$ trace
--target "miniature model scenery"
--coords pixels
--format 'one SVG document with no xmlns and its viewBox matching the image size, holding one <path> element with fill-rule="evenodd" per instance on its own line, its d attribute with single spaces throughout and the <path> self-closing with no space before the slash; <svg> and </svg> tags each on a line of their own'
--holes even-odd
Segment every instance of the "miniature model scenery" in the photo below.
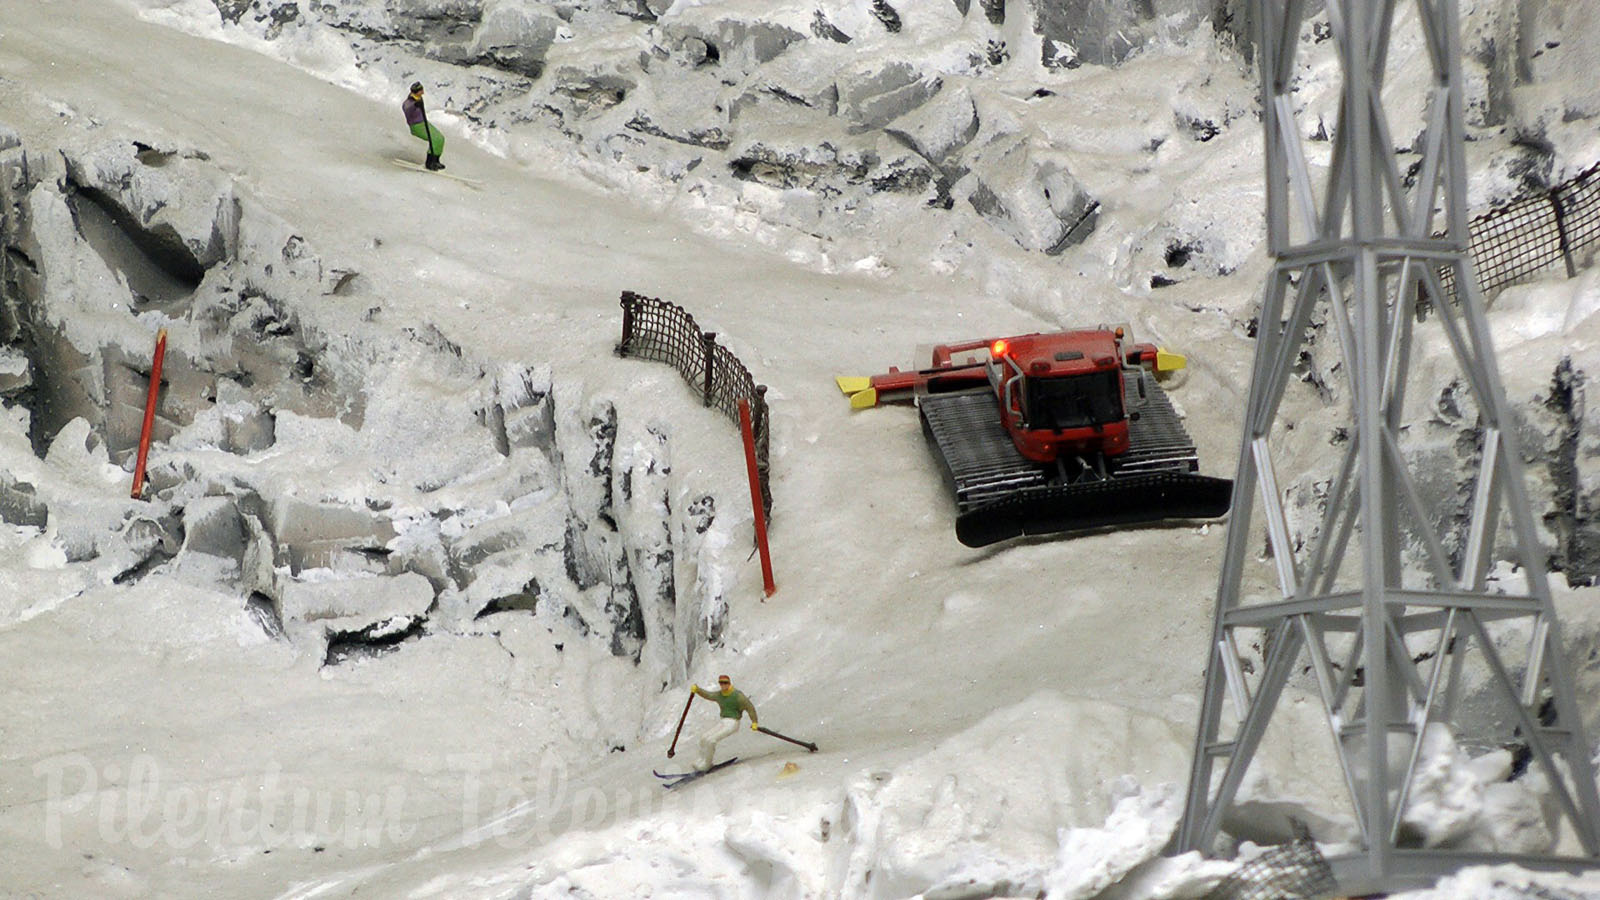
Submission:
<svg viewBox="0 0 1600 900">
<path fill-rule="evenodd" d="M 855 410 L 893 401 L 914 401 L 957 501 L 956 535 L 963 544 L 976 548 L 1011 538 L 1175 519 L 1215 518 L 1228 512 L 1232 482 L 1198 474 L 1197 449 L 1154 375 L 1182 370 L 1187 360 L 1148 343 L 1130 344 L 1122 327 L 1089 329 L 962 342 L 934 347 L 928 365 L 914 371 L 835 379 Z"/>
<path fill-rule="evenodd" d="M 427 143 L 428 148 L 424 166 L 428 171 L 438 171 L 445 168 L 441 159 L 445 143 L 443 134 L 432 127 L 427 118 L 424 96 L 424 86 L 419 82 L 414 82 L 410 87 L 409 93 L 402 103 L 402 110 L 408 127 L 413 135 Z"/>
<path fill-rule="evenodd" d="M 715 692 L 691 684 L 689 697 L 666 755 L 675 757 L 677 742 L 696 696 L 717 704 L 719 715 L 717 723 L 704 731 L 698 741 L 698 753 L 692 772 L 675 774 L 654 773 L 669 788 L 677 787 L 737 762 L 739 757 L 730 758 L 719 763 L 712 763 L 718 743 L 735 733 L 744 715 L 750 716 L 750 730 L 763 733 L 787 742 L 804 747 L 810 752 L 816 752 L 817 745 L 780 734 L 759 725 L 756 708 L 743 692 L 734 688 L 728 675 L 719 675 Z"/>
<path fill-rule="evenodd" d="M 421 82 L 413 82 L 406 97 L 402 102 L 402 111 L 409 130 L 413 136 L 426 142 L 426 155 L 423 163 L 419 165 L 407 159 L 397 158 L 391 160 L 395 165 L 405 168 L 431 172 L 475 188 L 482 186 L 482 180 L 462 176 L 457 173 L 447 173 L 442 158 L 445 142 L 444 134 L 428 119 L 424 95 L 424 87 Z"/>
<path fill-rule="evenodd" d="M 0 4 L 0 660 L 0 900 L 68 897 L 261 900 L 578 898 L 1213 900 L 1600 898 L 1600 418 L 1586 398 L 1600 369 L 1600 0 L 1162 0 L 825 0 L 802 4 L 717 0 L 55 0 Z"/>
</svg>

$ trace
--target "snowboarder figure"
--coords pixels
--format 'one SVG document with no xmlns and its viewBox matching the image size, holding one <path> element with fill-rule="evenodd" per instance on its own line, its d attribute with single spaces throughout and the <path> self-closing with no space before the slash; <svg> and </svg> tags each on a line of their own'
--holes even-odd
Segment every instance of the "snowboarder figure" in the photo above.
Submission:
<svg viewBox="0 0 1600 900">
<path fill-rule="evenodd" d="M 748 712 L 751 719 L 751 730 L 759 730 L 757 710 L 743 692 L 734 689 L 728 675 L 720 675 L 718 679 L 719 692 L 715 693 L 701 688 L 696 684 L 691 686 L 692 694 L 717 703 L 720 708 L 720 718 L 718 724 L 704 732 L 699 739 L 701 754 L 694 766 L 695 771 L 703 772 L 711 768 L 712 760 L 717 744 L 734 733 L 744 713 Z"/>
<path fill-rule="evenodd" d="M 427 119 L 423 97 L 424 91 L 422 82 L 414 82 L 410 88 L 410 95 L 401 103 L 408 127 L 413 135 L 428 142 L 428 151 L 424 165 L 430 172 L 446 168 L 440 159 L 444 146 L 444 136 L 437 130 L 432 128 Z"/>
</svg>

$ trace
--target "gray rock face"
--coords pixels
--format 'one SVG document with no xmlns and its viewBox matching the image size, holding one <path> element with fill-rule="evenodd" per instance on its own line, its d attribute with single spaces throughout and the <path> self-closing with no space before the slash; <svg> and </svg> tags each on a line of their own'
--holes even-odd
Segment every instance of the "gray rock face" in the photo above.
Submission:
<svg viewBox="0 0 1600 900">
<path fill-rule="evenodd" d="M 368 554 L 380 553 L 396 535 L 392 523 L 384 516 L 347 505 L 314 504 L 291 498 L 281 498 L 269 504 L 266 523 L 279 550 L 277 565 L 287 565 L 292 575 L 310 568 L 337 568 L 361 570 L 372 567 L 381 569 Z"/>
<path fill-rule="evenodd" d="M 762 65 L 776 59 L 796 44 L 806 40 L 806 34 L 772 22 L 740 18 L 730 15 L 706 24 L 698 22 L 691 24 L 663 23 L 663 33 L 669 40 L 684 43 L 696 42 L 702 53 L 699 64 L 714 64 L 721 73 L 734 72 L 748 74 L 755 71 Z"/>
<path fill-rule="evenodd" d="M 250 535 L 236 501 L 227 496 L 209 496 L 197 498 L 185 505 L 183 512 L 184 538 L 182 550 L 187 553 L 197 553 L 233 561 L 235 565 L 241 564 Z"/>
<path fill-rule="evenodd" d="M 939 92 L 942 82 L 937 76 L 927 74 L 906 63 L 894 62 L 882 68 L 839 76 L 839 112 L 852 123 L 853 130 L 879 129 L 918 108 Z"/>
<path fill-rule="evenodd" d="M 1093 227 L 1092 219 L 1098 206 L 1073 178 L 1061 156 L 1042 151 L 1025 140 L 1009 136 L 993 140 L 979 151 L 976 169 L 954 189 L 964 194 L 972 207 L 989 222 L 1025 248 L 1055 254 L 1086 237 Z"/>
<path fill-rule="evenodd" d="M 396 575 L 317 582 L 292 582 L 286 585 L 279 600 L 279 611 L 286 628 L 293 624 L 335 623 L 343 630 L 355 630 L 402 615 L 419 616 L 427 611 L 434 598 L 433 588 L 425 578 L 412 573 Z"/>
<path fill-rule="evenodd" d="M 960 99 L 997 68 L 1013 79 L 1019 68 L 1016 28 L 1028 28 L 1038 40 L 1038 58 L 1024 63 L 1037 70 L 1042 90 L 1054 90 L 1063 70 L 1086 66 L 1120 66 L 1153 42 L 1180 42 L 1206 27 L 1230 35 L 1246 61 L 1252 57 L 1253 29 L 1246 0 L 1017 0 L 866 0 L 805 9 L 742 3 L 673 4 L 667 0 L 382 0 L 328 0 L 304 5 L 273 0 L 214 0 L 224 17 L 271 40 L 294 30 L 334 30 L 351 45 L 361 65 L 393 82 L 397 94 L 418 74 L 438 87 L 433 100 L 488 128 L 539 124 L 603 165 L 656 174 L 669 189 L 732 196 L 771 224 L 805 231 L 875 229 L 913 217 L 942 217 L 950 230 L 988 227 L 1040 252 L 1062 252 L 1097 227 L 1094 203 L 1047 204 L 1069 220 L 1063 228 L 1051 226 L 1010 187 L 1009 155 L 974 147 L 973 114 Z M 1529 87 L 1542 73 L 1571 72 L 1587 63 L 1580 49 L 1595 42 L 1550 37 L 1596 27 L 1562 5 L 1470 0 L 1463 5 L 1469 119 L 1476 128 L 1516 127 L 1529 147 L 1547 146 L 1552 123 L 1600 114 L 1600 89 L 1565 98 Z M 764 166 L 794 167 L 745 153 L 750 147 L 793 147 L 807 135 L 840 133 L 892 133 L 939 171 L 941 183 L 930 200 L 900 172 L 861 177 L 850 165 L 797 180 L 775 198 Z M 1197 140 L 1210 140 L 1228 121 L 1175 108 L 1176 120 Z M 1305 27 L 1311 46 L 1326 43 L 1328 28 L 1321 0 L 1310 0 Z M 876 190 L 846 204 L 832 200 L 862 182 Z M 971 172 L 977 182 L 964 194 L 952 185 Z"/>
<path fill-rule="evenodd" d="M 389 0 L 376 4 L 342 0 L 313 4 L 289 21 L 267 0 L 245 5 L 216 0 L 226 16 L 270 39 L 290 29 L 333 29 L 347 35 L 358 57 L 402 86 L 422 71 L 438 106 L 462 111 L 485 126 L 545 123 L 585 154 L 639 172 L 650 171 L 684 191 L 710 186 L 737 195 L 771 223 L 815 234 L 825 221 L 871 230 L 909 215 L 973 218 L 975 206 L 955 203 L 950 187 L 961 176 L 1007 159 L 967 155 L 978 116 L 967 89 L 986 69 L 1006 62 L 1003 1 L 946 4 L 941 0 L 883 1 L 800 12 L 732 4 L 674 5 L 663 0 L 583 0 L 554 4 L 501 0 Z M 1142 30 L 1116 29 L 1090 55 L 1109 63 L 1140 41 L 1154 27 L 1183 28 L 1170 0 L 1112 16 L 1117 4 L 1084 2 L 1070 12 L 1044 2 L 1028 12 L 1051 46 L 1069 40 L 1089 48 L 1092 31 L 1136 20 Z M 1074 216 L 1078 231 L 1040 224 L 1009 185 L 1009 172 L 982 172 L 976 219 L 1037 250 L 1059 250 L 1093 230 L 1095 218 Z M 618 52 L 572 52 L 593 41 Z M 892 134 L 904 150 L 886 150 L 882 137 Z M 422 59 L 476 68 L 423 67 Z"/>
<path fill-rule="evenodd" d="M 1214 12 L 1210 0 L 1030 0 L 1037 32 L 1042 38 L 1042 63 L 1048 67 L 1074 68 L 1084 64 L 1106 66 L 1119 64 L 1164 28 L 1179 33 L 1190 30 Z"/>
<path fill-rule="evenodd" d="M 120 583 L 158 572 L 234 587 L 263 628 L 328 663 L 390 650 L 439 630 L 470 629 L 480 615 L 532 615 L 577 640 L 679 678 L 696 648 L 718 639 L 726 613 L 719 586 L 724 540 L 713 540 L 715 500 L 704 494 L 691 515 L 677 511 L 672 496 L 686 487 L 670 466 L 670 436 L 620 419 L 613 403 L 555 383 L 550 368 L 474 360 L 427 321 L 391 330 L 368 320 L 334 337 L 300 313 L 349 282 L 351 270 L 328 263 L 286 223 L 256 208 L 197 152 L 154 152 L 97 133 L 36 158 L 15 145 L 0 152 L 0 260 L 6 267 L 0 285 L 0 395 L 23 406 L 0 421 L 13 436 L 27 429 L 42 460 L 24 473 L 0 472 L 0 521 L 50 531 L 69 562 L 101 561 Z M 170 332 L 145 499 L 85 497 L 75 477 L 130 463 L 150 378 L 154 321 Z M 307 461 L 291 485 L 260 462 L 264 450 Z M 317 470 L 330 446 L 341 446 L 358 467 L 319 475 Z"/>
<path fill-rule="evenodd" d="M 980 125 L 976 107 L 969 92 L 963 88 L 957 87 L 942 91 L 918 107 L 893 121 L 886 130 L 889 135 L 901 141 L 928 161 L 944 169 L 947 174 L 966 171 L 960 153 L 978 133 Z"/>
<path fill-rule="evenodd" d="M 542 72 L 547 52 L 556 39 L 563 22 L 554 12 L 546 8 L 501 0 L 486 3 L 481 17 L 466 48 L 466 56 L 474 62 L 536 77 Z"/>
<path fill-rule="evenodd" d="M 48 523 L 49 508 L 40 500 L 32 483 L 19 480 L 8 473 L 0 473 L 0 520 L 10 524 L 44 529 Z"/>
</svg>

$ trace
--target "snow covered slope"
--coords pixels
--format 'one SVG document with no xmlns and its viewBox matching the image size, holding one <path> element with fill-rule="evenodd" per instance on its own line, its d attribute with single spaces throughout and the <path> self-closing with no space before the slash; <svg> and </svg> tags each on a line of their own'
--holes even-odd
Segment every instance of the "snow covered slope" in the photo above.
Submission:
<svg viewBox="0 0 1600 900">
<path fill-rule="evenodd" d="M 1158 528 L 968 551 L 952 539 L 950 506 L 909 409 L 849 413 L 830 376 L 908 364 L 918 344 L 1114 320 L 1191 356 L 1189 381 L 1175 392 L 1209 473 L 1232 468 L 1250 358 L 1249 321 L 1261 277 L 1257 148 L 1248 71 L 1208 30 L 1152 41 L 1117 67 L 1047 68 L 1042 48 L 963 75 L 991 139 L 1058 162 L 1100 207 L 1093 232 L 1065 246 L 1049 238 L 1049 203 L 1003 228 L 965 193 L 948 208 L 823 177 L 794 188 L 707 174 L 654 144 L 609 158 L 594 151 L 636 117 L 611 109 L 569 135 L 509 114 L 530 101 L 440 117 L 450 170 L 485 181 L 484 191 L 389 165 L 419 148 L 399 127 L 399 87 L 422 74 L 470 106 L 502 89 L 505 70 L 461 69 L 390 42 L 250 18 L 225 26 L 210 3 L 52 1 L 0 7 L 0 161 L 6 181 L 7 295 L 38 300 L 4 325 L 36 382 L 15 389 L 0 435 L 5 477 L 0 652 L 18 674 L 0 687 L 0 865 L 12 890 L 51 896 L 1033 896 L 1195 896 L 1230 865 L 1154 861 L 1178 812 L 1221 541 L 1220 527 Z M 669 368 L 613 357 L 622 289 L 682 302 L 772 389 L 776 596 L 762 600 L 734 432 L 698 405 Z M 1595 275 L 1508 292 L 1496 308 L 1517 405 L 1540 411 L 1560 355 L 1593 370 Z M 688 685 L 722 671 L 753 696 L 767 726 L 819 743 L 817 755 L 743 731 L 722 746 L 745 761 L 676 794 L 655 781 Z M 151 501 L 127 501 L 128 429 L 155 329 L 165 326 L 175 353 Z M 866 69 L 900 53 L 989 33 L 988 4 L 900 4 L 904 27 L 852 58 Z M 566 28 L 552 52 L 587 71 L 635 59 L 639 31 Z M 1592 114 L 1545 118 L 1552 175 L 1599 147 Z M 1479 197 L 1504 196 L 1525 153 L 1486 123 Z M 651 13 L 664 22 L 775 20 L 733 4 L 678 4 Z M 1597 632 L 1592 587 L 1562 593 L 1580 661 Z M 679 72 L 643 92 L 667 111 L 690 108 L 700 76 Z M 804 149 L 811 120 L 779 133 L 775 115 L 739 138 Z M 867 4 L 832 4 L 833 22 L 873 28 Z M 1309 386 L 1288 401 L 1312 423 L 1325 401 Z M 376 13 L 378 6 L 321 4 L 320 14 Z M 917 135 L 959 134 L 931 112 Z M 518 5 L 458 4 L 502 18 Z M 1011 15 L 1011 46 L 1033 32 Z"/>
</svg>

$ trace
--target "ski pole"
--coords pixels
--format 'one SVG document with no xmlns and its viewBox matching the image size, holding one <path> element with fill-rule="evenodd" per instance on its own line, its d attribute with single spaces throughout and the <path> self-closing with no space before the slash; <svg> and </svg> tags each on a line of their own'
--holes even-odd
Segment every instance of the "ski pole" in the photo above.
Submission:
<svg viewBox="0 0 1600 900">
<path fill-rule="evenodd" d="M 686 703 L 671 745 L 667 753 L 667 758 L 673 758 L 675 754 L 675 749 L 677 741 L 680 735 L 688 713 L 692 705 L 695 695 L 691 692 Z"/>
<path fill-rule="evenodd" d="M 769 729 L 763 726 L 757 726 L 756 730 L 760 732 L 779 739 L 805 748 L 810 752 L 816 752 L 818 748 L 815 743 L 800 740 L 790 737 Z"/>
</svg>

